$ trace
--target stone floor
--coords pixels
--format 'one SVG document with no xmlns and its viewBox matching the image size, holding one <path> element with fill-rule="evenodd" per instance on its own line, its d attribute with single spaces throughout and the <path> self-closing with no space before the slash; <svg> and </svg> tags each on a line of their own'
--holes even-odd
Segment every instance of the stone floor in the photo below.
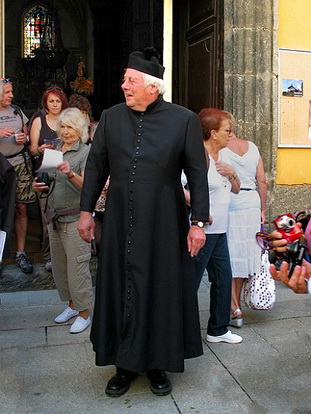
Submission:
<svg viewBox="0 0 311 414">
<path fill-rule="evenodd" d="M 27 255 L 34 265 L 34 272 L 30 274 L 24 274 L 15 264 L 15 258 L 16 244 L 14 234 L 10 243 L 11 249 L 11 254 L 10 258 L 4 259 L 2 266 L 2 273 L 0 276 L 0 292 L 36 291 L 50 289 L 55 289 L 52 273 L 45 270 L 43 258 L 41 252 L 40 242 L 41 234 L 41 228 L 40 221 L 36 204 L 29 205 L 29 221 L 26 244 L 26 251 Z M 90 264 L 90 268 L 94 282 L 97 262 L 97 257 L 92 257 Z"/>
</svg>

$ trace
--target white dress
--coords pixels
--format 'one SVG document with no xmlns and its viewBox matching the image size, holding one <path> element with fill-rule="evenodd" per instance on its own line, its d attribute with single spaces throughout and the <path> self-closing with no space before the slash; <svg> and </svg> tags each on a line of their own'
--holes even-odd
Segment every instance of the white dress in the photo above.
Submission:
<svg viewBox="0 0 311 414">
<path fill-rule="evenodd" d="M 248 140 L 248 151 L 242 156 L 239 155 L 227 148 L 223 150 L 228 152 L 232 164 L 241 182 L 241 188 L 239 194 L 235 194 L 231 193 L 231 200 L 229 208 L 229 219 L 227 235 L 233 278 L 247 278 L 255 273 L 259 273 L 261 264 L 261 250 L 256 241 L 256 232 L 260 231 L 261 221 L 261 203 L 259 195 L 257 191 L 256 172 L 260 156 L 257 146 Z"/>
</svg>

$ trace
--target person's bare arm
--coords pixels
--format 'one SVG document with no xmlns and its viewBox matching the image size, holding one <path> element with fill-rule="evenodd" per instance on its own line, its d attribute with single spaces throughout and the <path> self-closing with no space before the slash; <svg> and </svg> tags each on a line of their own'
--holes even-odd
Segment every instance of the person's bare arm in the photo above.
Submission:
<svg viewBox="0 0 311 414">
<path fill-rule="evenodd" d="M 258 192 L 260 197 L 261 203 L 261 224 L 265 224 L 266 211 L 267 191 L 267 189 L 268 185 L 265 173 L 263 163 L 261 155 L 257 166 L 256 175 L 257 184 L 258 188 Z"/>
<path fill-rule="evenodd" d="M 29 149 L 32 155 L 35 156 L 39 155 L 43 153 L 43 147 L 42 150 L 39 144 L 39 140 L 41 128 L 42 126 L 40 117 L 38 117 L 33 120 L 30 131 L 30 144 Z"/>
</svg>

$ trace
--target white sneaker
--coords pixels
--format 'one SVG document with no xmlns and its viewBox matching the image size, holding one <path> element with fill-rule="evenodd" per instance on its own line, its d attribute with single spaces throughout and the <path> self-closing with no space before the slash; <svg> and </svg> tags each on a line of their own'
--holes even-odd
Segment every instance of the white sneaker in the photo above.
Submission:
<svg viewBox="0 0 311 414">
<path fill-rule="evenodd" d="M 90 325 L 91 321 L 90 317 L 89 317 L 86 319 L 80 316 L 78 316 L 75 321 L 71 326 L 70 331 L 70 333 L 78 333 L 82 332 Z"/>
<path fill-rule="evenodd" d="M 68 307 L 59 315 L 55 318 L 55 322 L 58 323 L 62 323 L 66 322 L 72 318 L 78 315 L 79 313 L 78 311 L 74 310 L 69 307 Z"/>
<path fill-rule="evenodd" d="M 51 260 L 49 260 L 47 261 L 46 262 L 44 267 L 46 268 L 44 269 L 50 272 L 52 271 L 52 265 Z"/>
<path fill-rule="evenodd" d="M 234 334 L 229 330 L 224 334 L 219 336 L 212 336 L 207 334 L 206 336 L 206 340 L 211 343 L 215 343 L 224 342 L 231 344 L 236 344 L 242 342 L 243 338 L 241 336 Z"/>
</svg>

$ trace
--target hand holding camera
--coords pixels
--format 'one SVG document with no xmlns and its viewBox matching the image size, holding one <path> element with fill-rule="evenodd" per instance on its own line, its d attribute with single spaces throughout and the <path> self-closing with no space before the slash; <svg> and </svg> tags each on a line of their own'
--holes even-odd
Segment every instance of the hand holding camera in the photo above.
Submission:
<svg viewBox="0 0 311 414">
<path fill-rule="evenodd" d="M 48 193 L 49 193 L 51 182 L 50 178 L 48 174 L 43 172 L 39 172 L 38 174 L 37 172 L 37 177 L 35 177 L 33 182 L 32 185 L 33 190 L 37 192 Z"/>
<path fill-rule="evenodd" d="M 270 263 L 274 264 L 277 270 L 280 269 L 284 261 L 288 263 L 288 274 L 290 278 L 296 265 L 301 265 L 307 248 L 306 242 L 303 231 L 300 224 L 296 222 L 294 215 L 288 213 L 280 216 L 273 220 L 277 232 L 274 232 L 270 234 L 262 233 L 256 233 L 256 238 L 259 245 L 266 250 L 273 250 L 269 256 Z M 277 231 L 281 234 L 281 239 L 277 239 L 280 237 Z"/>
</svg>

